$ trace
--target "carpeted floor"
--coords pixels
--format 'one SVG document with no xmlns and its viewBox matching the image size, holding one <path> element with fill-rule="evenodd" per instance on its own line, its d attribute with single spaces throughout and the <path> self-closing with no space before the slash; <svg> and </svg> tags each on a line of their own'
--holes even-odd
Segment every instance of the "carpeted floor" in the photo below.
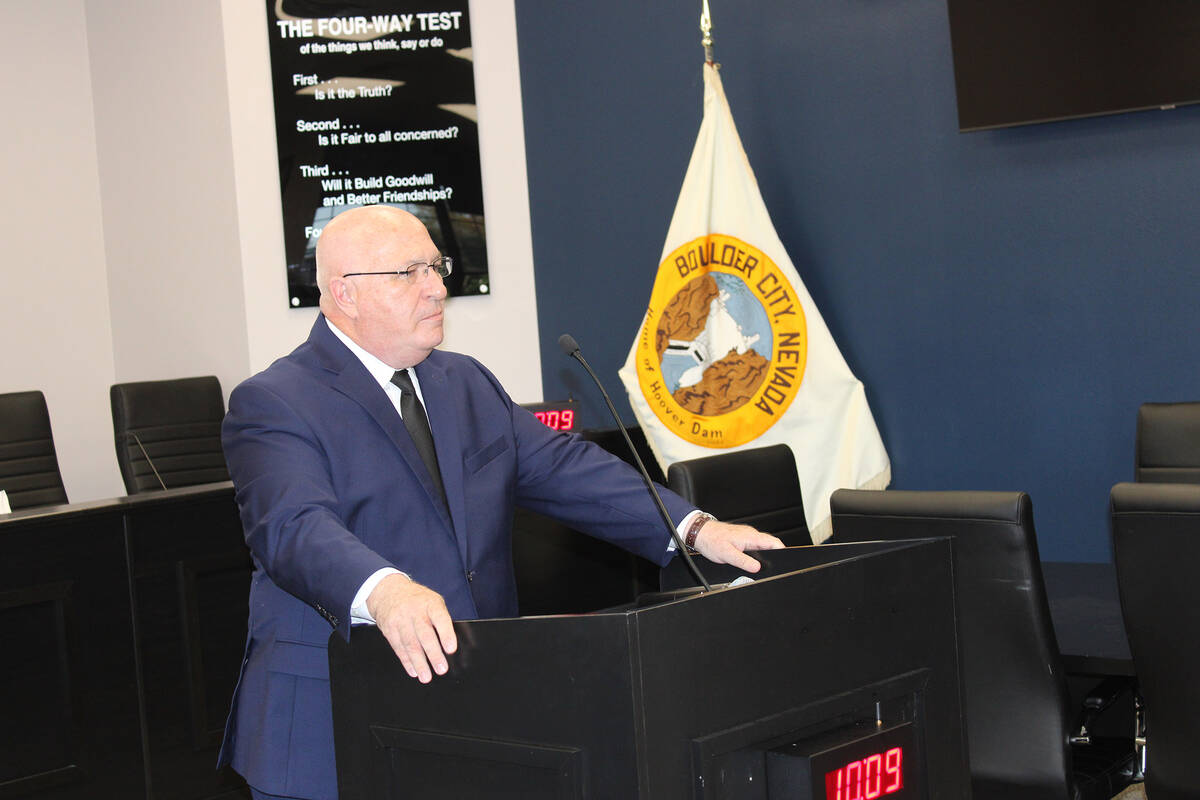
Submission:
<svg viewBox="0 0 1200 800">
<path fill-rule="evenodd" d="M 1144 787 L 1144 783 L 1137 783 L 1129 786 L 1119 794 L 1112 799 L 1114 800 L 1147 800 L 1147 796 Z"/>
</svg>

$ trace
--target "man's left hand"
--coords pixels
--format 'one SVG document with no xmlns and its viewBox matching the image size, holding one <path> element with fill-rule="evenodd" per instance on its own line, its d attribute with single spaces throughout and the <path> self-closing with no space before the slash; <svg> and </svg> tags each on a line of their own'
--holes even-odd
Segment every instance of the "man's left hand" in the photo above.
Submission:
<svg viewBox="0 0 1200 800">
<path fill-rule="evenodd" d="M 777 549 L 785 547 L 781 540 L 772 535 L 761 532 L 749 526 L 710 520 L 702 526 L 696 537 L 695 549 L 711 562 L 728 564 L 750 573 L 757 573 L 761 567 L 760 562 L 748 555 L 746 551 Z"/>
</svg>

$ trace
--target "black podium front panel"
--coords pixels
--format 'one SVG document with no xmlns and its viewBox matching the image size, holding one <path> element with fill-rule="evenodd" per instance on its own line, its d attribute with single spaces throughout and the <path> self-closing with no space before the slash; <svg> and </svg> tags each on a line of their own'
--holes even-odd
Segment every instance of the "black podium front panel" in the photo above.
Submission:
<svg viewBox="0 0 1200 800">
<path fill-rule="evenodd" d="M 341 800 L 388 797 L 655 798 L 807 798 L 817 781 L 798 787 L 789 775 L 797 763 L 828 764 L 843 754 L 849 760 L 828 770 L 854 781 L 870 776 L 882 790 L 884 776 L 899 772 L 897 746 L 903 750 L 904 797 L 957 800 L 971 795 L 962 726 L 949 544 L 942 541 L 796 548 L 764 554 L 764 574 L 755 583 L 634 610 L 455 623 L 461 645 L 448 674 L 424 686 L 408 678 L 375 628 L 356 629 L 350 643 L 332 637 L 330 654 Z M 807 762 L 801 750 L 813 742 L 832 756 Z M 891 744 L 885 733 L 907 728 L 908 745 Z M 852 743 L 869 750 L 877 733 L 881 752 L 856 756 Z"/>
</svg>

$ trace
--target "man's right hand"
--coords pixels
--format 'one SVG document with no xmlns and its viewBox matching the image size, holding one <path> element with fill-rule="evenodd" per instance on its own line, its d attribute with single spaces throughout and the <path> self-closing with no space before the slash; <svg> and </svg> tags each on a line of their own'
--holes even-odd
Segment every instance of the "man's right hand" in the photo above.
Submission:
<svg viewBox="0 0 1200 800">
<path fill-rule="evenodd" d="M 449 670 L 445 655 L 457 651 L 457 640 L 450 615 L 443 599 L 439 594 L 401 574 L 391 574 L 384 578 L 371 592 L 366 601 L 367 608 L 409 675 L 424 683 L 430 683 L 434 674 L 443 675 Z"/>
</svg>

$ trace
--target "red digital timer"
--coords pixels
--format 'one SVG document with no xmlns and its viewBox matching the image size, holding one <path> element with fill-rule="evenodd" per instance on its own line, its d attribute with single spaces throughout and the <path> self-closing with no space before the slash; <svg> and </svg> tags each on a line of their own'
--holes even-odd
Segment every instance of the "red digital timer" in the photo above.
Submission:
<svg viewBox="0 0 1200 800">
<path fill-rule="evenodd" d="M 539 411 L 535 412 L 535 416 L 546 426 L 555 430 L 561 430 L 566 431 L 573 430 L 575 413 L 573 409 L 565 409 L 561 410 L 553 410 Z"/>
<path fill-rule="evenodd" d="M 563 402 L 555 402 L 528 404 L 524 404 L 523 408 L 533 413 L 538 420 L 551 429 L 563 431 L 571 431 L 575 429 L 576 416 L 575 403 L 571 400 Z"/>
<path fill-rule="evenodd" d="M 922 767 L 913 722 L 903 722 L 885 728 L 874 720 L 864 720 L 850 726 L 825 731 L 767 752 L 768 797 L 810 800 L 915 800 L 923 794 Z"/>
<path fill-rule="evenodd" d="M 903 788 L 903 747 L 897 746 L 847 763 L 838 769 L 825 773 L 826 800 L 870 800 L 894 793 Z"/>
</svg>

